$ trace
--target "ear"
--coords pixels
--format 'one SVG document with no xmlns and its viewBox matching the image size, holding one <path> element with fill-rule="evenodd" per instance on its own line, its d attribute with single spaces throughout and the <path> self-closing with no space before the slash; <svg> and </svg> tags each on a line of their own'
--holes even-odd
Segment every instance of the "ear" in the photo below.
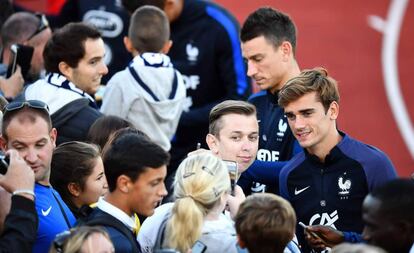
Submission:
<svg viewBox="0 0 414 253">
<path fill-rule="evenodd" d="M 128 176 L 124 175 L 120 175 L 117 179 L 116 188 L 120 190 L 119 191 L 125 194 L 128 194 L 129 192 L 129 187 L 131 180 Z"/>
<path fill-rule="evenodd" d="M 174 6 L 176 0 L 165 0 L 164 11 L 165 12 L 167 12 L 171 10 Z"/>
<path fill-rule="evenodd" d="M 240 237 L 238 233 L 237 235 L 237 241 L 241 249 L 242 247 L 242 249 L 246 248 L 246 245 L 245 244 Z"/>
<path fill-rule="evenodd" d="M 335 101 L 333 101 L 330 105 L 328 112 L 329 114 L 330 119 L 335 120 L 338 118 L 339 112 L 339 104 Z"/>
<path fill-rule="evenodd" d="M 286 41 L 283 41 L 281 45 L 279 47 L 279 51 L 280 49 L 282 54 L 282 58 L 284 61 L 288 61 L 293 55 L 293 48 L 290 42 Z"/>
<path fill-rule="evenodd" d="M 168 40 L 164 45 L 162 49 L 161 48 L 161 53 L 166 54 L 168 54 L 169 51 L 172 46 L 173 43 L 172 40 Z"/>
<path fill-rule="evenodd" d="M 61 73 L 68 79 L 71 79 L 73 70 L 72 67 L 71 67 L 65 62 L 61 62 L 58 64 L 58 68 Z"/>
<path fill-rule="evenodd" d="M 52 128 L 49 134 L 51 142 L 52 142 L 53 148 L 57 147 L 56 146 L 57 132 L 56 128 Z"/>
<path fill-rule="evenodd" d="M 215 155 L 219 155 L 219 142 L 217 138 L 213 135 L 211 134 L 207 134 L 206 138 L 206 142 L 209 148 Z"/>
<path fill-rule="evenodd" d="M 124 36 L 123 41 L 125 47 L 128 52 L 132 54 L 136 54 L 137 52 L 135 48 L 134 48 L 130 39 L 128 38 L 130 37 Z"/>
<path fill-rule="evenodd" d="M 69 192 L 75 197 L 79 197 L 80 193 L 82 192 L 79 185 L 76 183 L 72 182 L 67 185 L 67 187 Z"/>
<path fill-rule="evenodd" d="M 176 18 L 176 16 L 177 0 L 166 0 L 165 3 L 163 11 L 164 11 L 170 23 Z"/>
<path fill-rule="evenodd" d="M 6 152 L 7 148 L 7 141 L 2 135 L 0 138 L 0 147 L 2 151 Z"/>
</svg>

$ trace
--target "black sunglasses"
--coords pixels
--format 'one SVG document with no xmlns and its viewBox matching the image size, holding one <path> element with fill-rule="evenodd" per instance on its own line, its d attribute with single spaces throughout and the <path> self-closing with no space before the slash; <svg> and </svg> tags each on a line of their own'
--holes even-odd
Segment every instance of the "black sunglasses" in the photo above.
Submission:
<svg viewBox="0 0 414 253">
<path fill-rule="evenodd" d="M 6 105 L 6 106 L 4 109 L 4 115 L 5 117 L 8 112 L 19 110 L 27 106 L 30 108 L 37 109 L 45 111 L 49 114 L 49 108 L 47 104 L 41 101 L 37 100 L 28 100 L 26 101 L 12 102 Z"/>
<path fill-rule="evenodd" d="M 28 41 L 43 31 L 49 27 L 49 23 L 45 15 L 43 14 L 38 13 L 34 15 L 39 19 L 39 24 L 36 31 L 26 40 Z"/>
</svg>

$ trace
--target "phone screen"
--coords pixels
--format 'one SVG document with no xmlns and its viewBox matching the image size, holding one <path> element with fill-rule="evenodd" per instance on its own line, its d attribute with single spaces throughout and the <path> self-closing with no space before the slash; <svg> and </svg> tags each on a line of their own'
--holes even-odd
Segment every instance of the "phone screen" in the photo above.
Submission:
<svg viewBox="0 0 414 253">
<path fill-rule="evenodd" d="M 224 160 L 224 163 L 225 161 L 229 173 L 231 185 L 232 195 L 234 195 L 234 189 L 237 182 L 238 176 L 238 166 L 236 162 L 234 161 L 230 161 Z"/>
<path fill-rule="evenodd" d="M 193 246 L 191 250 L 192 253 L 204 253 L 206 251 L 207 247 L 205 244 L 197 240 Z"/>
<path fill-rule="evenodd" d="M 33 54 L 34 48 L 30 46 L 26 46 L 18 44 L 13 44 L 10 48 L 11 54 L 6 76 L 6 78 L 9 78 L 16 70 L 18 64 L 21 68 L 21 72 L 24 79 L 27 79 L 27 75 L 29 71 Z"/>
</svg>

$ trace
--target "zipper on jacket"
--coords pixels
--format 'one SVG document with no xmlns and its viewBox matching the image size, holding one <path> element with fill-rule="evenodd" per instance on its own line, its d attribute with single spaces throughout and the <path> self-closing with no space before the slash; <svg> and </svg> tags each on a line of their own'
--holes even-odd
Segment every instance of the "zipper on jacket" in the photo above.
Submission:
<svg viewBox="0 0 414 253">
<path fill-rule="evenodd" d="M 321 196 L 320 205 L 321 207 L 325 207 L 326 206 L 326 202 L 324 194 L 324 169 L 322 168 L 320 169 L 321 177 Z"/>
</svg>

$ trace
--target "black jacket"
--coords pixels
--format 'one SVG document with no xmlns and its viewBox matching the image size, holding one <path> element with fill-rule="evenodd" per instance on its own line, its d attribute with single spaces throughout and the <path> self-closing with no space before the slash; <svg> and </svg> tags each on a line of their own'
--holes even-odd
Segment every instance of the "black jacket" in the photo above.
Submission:
<svg viewBox="0 0 414 253">
<path fill-rule="evenodd" d="M 52 123 L 53 127 L 57 128 L 57 137 L 56 146 L 64 142 L 73 141 L 86 141 L 86 136 L 89 130 L 90 126 L 94 123 L 96 119 L 103 115 L 97 110 L 89 105 L 89 100 L 85 98 L 81 98 L 71 102 L 67 104 L 57 111 L 51 115 Z"/>
<path fill-rule="evenodd" d="M 172 142 L 172 159 L 182 158 L 191 150 L 195 149 L 197 142 L 204 144 L 208 128 L 208 116 L 211 109 L 217 104 L 227 99 L 246 99 L 251 93 L 251 87 L 246 74 L 246 69 L 242 57 L 239 38 L 239 27 L 235 18 L 226 10 L 210 1 L 196 0 L 185 0 L 182 12 L 178 19 L 171 23 L 171 38 L 174 44 L 168 54 L 175 68 L 182 74 L 187 90 L 187 97 L 184 111 L 181 116 L 176 135 Z"/>
<path fill-rule="evenodd" d="M 88 217 L 82 218 L 78 221 L 78 225 L 101 226 L 105 228 L 108 233 L 113 244 L 116 252 L 131 253 L 141 253 L 141 248 L 135 236 L 131 230 L 120 221 L 113 216 L 103 211 L 98 208 L 94 208 L 94 210 L 90 213 Z"/>
<path fill-rule="evenodd" d="M 12 196 L 10 213 L 6 217 L 4 225 L 4 230 L 0 237 L 0 253 L 13 252 L 25 253 L 28 252 L 28 253 L 32 252 L 32 248 L 34 243 L 36 239 L 38 224 L 38 218 L 37 213 L 35 207 L 34 201 L 28 199 L 22 196 L 14 195 L 16 196 Z"/>
</svg>

